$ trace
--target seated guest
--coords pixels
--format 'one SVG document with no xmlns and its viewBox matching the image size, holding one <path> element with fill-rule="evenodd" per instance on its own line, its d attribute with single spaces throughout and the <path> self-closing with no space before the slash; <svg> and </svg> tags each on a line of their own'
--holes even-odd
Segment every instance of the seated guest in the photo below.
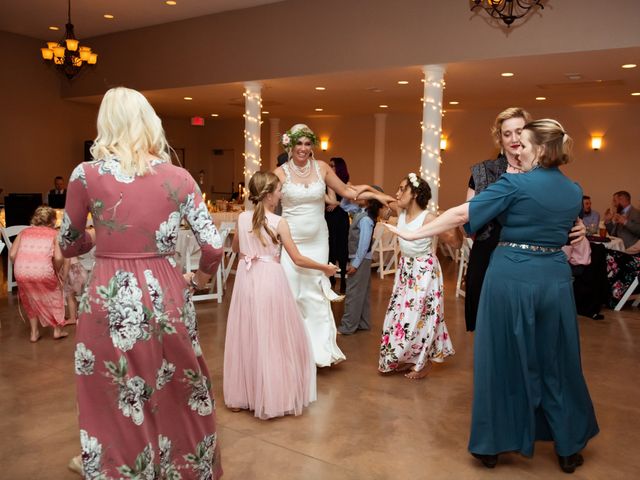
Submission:
<svg viewBox="0 0 640 480">
<path fill-rule="evenodd" d="M 625 248 L 628 248 L 640 239 L 640 211 L 631 206 L 631 197 L 628 191 L 619 191 L 614 194 L 612 203 L 613 209 L 607 209 L 604 215 L 605 226 L 609 234 L 620 238 L 623 240 Z"/>
<path fill-rule="evenodd" d="M 31 225 L 20 232 L 12 245 L 9 255 L 11 260 L 14 264 L 14 274 L 18 285 L 20 302 L 29 319 L 31 329 L 30 342 L 37 342 L 40 337 L 38 322 L 44 327 L 48 326 L 53 327 L 53 337 L 59 339 L 69 335 L 61 329 L 65 324 L 63 294 L 57 271 L 62 267 L 64 260 L 56 239 L 57 235 L 55 228 L 56 214 L 54 210 L 46 205 L 37 208 L 31 220 Z"/>
<path fill-rule="evenodd" d="M 64 186 L 64 179 L 60 176 L 56 176 L 54 182 L 55 188 L 49 191 L 48 198 L 48 203 L 51 208 L 60 209 L 64 209 L 66 200 L 66 189 Z"/>
<path fill-rule="evenodd" d="M 591 197 L 585 195 L 582 199 L 583 206 L 582 211 L 582 218 L 584 223 L 587 230 L 587 234 L 592 235 L 597 235 L 599 227 L 600 217 L 599 213 L 592 209 Z"/>
</svg>

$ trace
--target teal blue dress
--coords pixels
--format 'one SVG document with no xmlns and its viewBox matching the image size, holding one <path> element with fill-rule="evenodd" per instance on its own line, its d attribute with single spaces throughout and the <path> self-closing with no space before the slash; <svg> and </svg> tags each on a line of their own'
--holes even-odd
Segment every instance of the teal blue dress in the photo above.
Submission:
<svg viewBox="0 0 640 480">
<path fill-rule="evenodd" d="M 579 452 L 599 430 L 581 367 L 579 336 L 570 267 L 560 247 L 566 243 L 568 234 L 581 209 L 582 189 L 555 168 L 538 168 L 524 174 L 506 174 L 470 201 L 468 231 L 472 232 L 497 217 L 502 227 L 500 241 L 546 247 L 553 251 L 537 251 L 510 246 L 498 246 L 492 255 L 483 285 L 478 312 L 474 349 L 474 391 L 469 452 L 490 455 L 514 450 L 528 456 L 533 455 L 535 440 L 554 440 L 557 455 L 567 456 Z"/>
</svg>

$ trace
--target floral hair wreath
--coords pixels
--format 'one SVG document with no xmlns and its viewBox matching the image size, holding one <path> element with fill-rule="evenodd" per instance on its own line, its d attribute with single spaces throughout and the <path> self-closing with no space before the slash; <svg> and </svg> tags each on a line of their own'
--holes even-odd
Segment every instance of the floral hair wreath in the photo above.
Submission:
<svg viewBox="0 0 640 480">
<path fill-rule="evenodd" d="M 417 189 L 418 188 L 419 188 L 420 183 L 418 177 L 415 173 L 412 172 L 408 174 L 408 178 L 413 187 Z"/>
<path fill-rule="evenodd" d="M 286 149 L 290 149 L 293 145 L 297 144 L 298 140 L 303 137 L 309 138 L 313 145 L 317 145 L 318 141 L 316 136 L 311 130 L 307 129 L 300 129 L 293 132 L 289 130 L 283 134 L 280 140 L 281 145 Z"/>
</svg>

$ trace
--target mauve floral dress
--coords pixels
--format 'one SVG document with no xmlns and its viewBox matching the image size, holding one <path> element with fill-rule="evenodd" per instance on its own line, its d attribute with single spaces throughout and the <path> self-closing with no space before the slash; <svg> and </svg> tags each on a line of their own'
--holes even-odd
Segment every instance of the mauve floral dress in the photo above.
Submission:
<svg viewBox="0 0 640 480">
<path fill-rule="evenodd" d="M 222 475 L 215 425 L 215 403 L 212 396 L 210 376 L 200 348 L 194 307 L 188 286 L 172 258 L 182 217 L 187 220 L 202 248 L 200 269 L 208 273 L 215 272 L 222 254 L 220 238 L 212 222 L 197 186 L 186 170 L 158 161 L 153 162 L 154 173 L 143 176 L 130 176 L 124 173 L 116 159 L 81 163 L 76 167 L 70 178 L 65 212 L 59 236 L 59 243 L 65 256 L 70 257 L 85 253 L 94 246 L 85 228 L 87 213 L 92 213 L 96 235 L 96 263 L 80 301 L 76 337 L 75 366 L 83 468 L 87 479 L 135 478 L 140 479 L 216 479 Z"/>
</svg>

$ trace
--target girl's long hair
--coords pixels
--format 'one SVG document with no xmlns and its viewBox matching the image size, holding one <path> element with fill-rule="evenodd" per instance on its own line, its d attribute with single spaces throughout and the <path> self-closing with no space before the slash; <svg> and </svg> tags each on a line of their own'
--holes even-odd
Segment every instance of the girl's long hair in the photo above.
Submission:
<svg viewBox="0 0 640 480">
<path fill-rule="evenodd" d="M 275 245 L 279 245 L 279 240 L 277 235 L 268 225 L 265 210 L 262 201 L 269 193 L 275 192 L 279 183 L 279 178 L 274 174 L 270 172 L 256 172 L 251 178 L 249 182 L 249 199 L 255 206 L 252 219 L 252 228 L 251 232 L 258 238 L 263 246 L 267 245 L 264 237 L 262 233 L 263 228 L 267 234 Z"/>
</svg>

